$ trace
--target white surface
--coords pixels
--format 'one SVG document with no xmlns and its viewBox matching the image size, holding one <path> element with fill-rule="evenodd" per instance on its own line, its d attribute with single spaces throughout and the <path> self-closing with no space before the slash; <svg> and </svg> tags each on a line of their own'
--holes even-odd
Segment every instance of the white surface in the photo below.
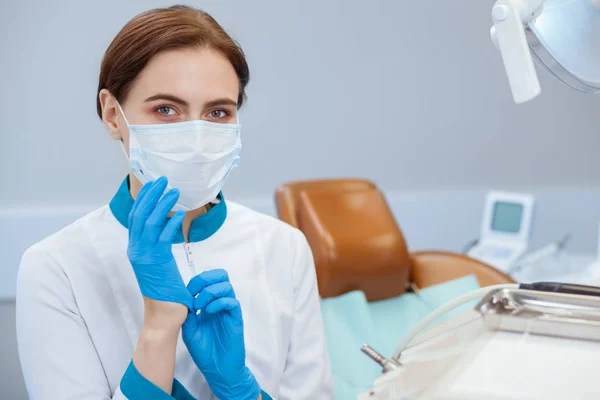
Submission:
<svg viewBox="0 0 600 400">
<path fill-rule="evenodd" d="M 376 380 L 372 389 L 361 394 L 361 400 L 513 400 L 561 400 L 565 399 L 594 400 L 600 397 L 600 389 L 596 377 L 600 362 L 600 342 L 575 340 L 505 332 L 488 332 L 476 311 L 468 311 L 426 331 L 415 340 L 416 344 L 405 351 L 401 360 L 403 365 L 402 369 L 383 375 Z"/>
<path fill-rule="evenodd" d="M 582 400 L 594 400 L 600 398 L 600 386 L 597 378 L 600 367 L 600 343 L 596 342 L 565 339 L 504 332 L 498 332 L 488 339 L 481 350 L 474 356 L 467 354 L 456 368 L 462 371 L 455 374 L 451 372 L 447 378 L 448 386 L 440 389 L 435 399 L 459 399 L 464 400 L 479 399 L 534 400 L 540 399 L 555 400 L 575 399 Z"/>
</svg>

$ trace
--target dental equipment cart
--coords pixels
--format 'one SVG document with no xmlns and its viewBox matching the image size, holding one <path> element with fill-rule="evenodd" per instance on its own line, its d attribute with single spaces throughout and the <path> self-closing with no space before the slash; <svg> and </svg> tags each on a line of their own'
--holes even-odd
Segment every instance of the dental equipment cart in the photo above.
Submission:
<svg viewBox="0 0 600 400">
<path fill-rule="evenodd" d="M 373 387 L 359 396 L 359 400 L 523 400 L 544 399 L 551 400 L 600 399 L 600 380 L 597 375 L 600 370 L 600 297 L 517 289 L 497 289 L 490 292 L 472 310 L 448 320 L 424 332 L 402 353 L 399 360 L 391 360 L 398 366 L 388 370 L 375 381 Z"/>
</svg>

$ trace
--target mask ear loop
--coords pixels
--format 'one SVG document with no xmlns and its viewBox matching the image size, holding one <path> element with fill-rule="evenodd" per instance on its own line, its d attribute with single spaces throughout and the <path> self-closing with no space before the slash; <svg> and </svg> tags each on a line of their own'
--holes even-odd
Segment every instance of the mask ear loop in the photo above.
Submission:
<svg viewBox="0 0 600 400">
<path fill-rule="evenodd" d="M 125 148 L 123 140 L 121 139 L 120 143 L 120 147 L 122 150 L 127 160 L 130 161 L 128 152 L 127 151 Z"/>
<path fill-rule="evenodd" d="M 115 101 L 121 114 L 123 117 L 128 128 L 129 130 L 129 123 L 121 106 L 119 102 L 115 99 Z M 127 160 L 130 161 L 130 156 L 126 149 L 125 148 L 123 139 L 121 139 L 120 142 L 120 146 Z"/>
<path fill-rule="evenodd" d="M 119 102 L 115 99 L 115 101 L 125 121 L 127 126 L 129 127 L 130 124 L 129 123 L 121 106 Z"/>
</svg>

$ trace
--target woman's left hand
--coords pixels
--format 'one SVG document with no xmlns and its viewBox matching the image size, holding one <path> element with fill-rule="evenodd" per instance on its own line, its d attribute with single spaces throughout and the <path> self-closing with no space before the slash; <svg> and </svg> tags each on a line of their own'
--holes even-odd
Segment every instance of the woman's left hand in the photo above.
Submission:
<svg viewBox="0 0 600 400">
<path fill-rule="evenodd" d="M 195 363 L 203 374 L 214 394 L 220 399 L 243 400 L 256 400 L 260 394 L 260 388 L 255 378 L 245 363 L 244 327 L 241 308 L 225 270 L 210 270 L 195 276 L 188 285 L 188 289 L 195 298 L 193 304 L 195 310 L 200 310 L 199 314 L 190 311 L 187 318 L 182 327 L 182 337 Z"/>
</svg>

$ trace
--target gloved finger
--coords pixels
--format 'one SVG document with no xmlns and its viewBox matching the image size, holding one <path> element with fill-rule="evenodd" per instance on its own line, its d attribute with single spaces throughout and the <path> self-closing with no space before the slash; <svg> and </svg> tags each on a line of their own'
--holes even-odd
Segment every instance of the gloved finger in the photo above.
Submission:
<svg viewBox="0 0 600 400">
<path fill-rule="evenodd" d="M 206 287 L 210 285 L 222 282 L 228 282 L 229 278 L 227 272 L 222 269 L 215 269 L 213 270 L 205 271 L 196 276 L 192 278 L 188 284 L 188 289 L 193 296 L 195 296 L 199 293 Z"/>
<path fill-rule="evenodd" d="M 171 189 L 160 199 L 144 224 L 144 234 L 148 240 L 150 240 L 153 244 L 157 242 L 167 222 L 167 216 L 176 203 L 179 198 L 179 190 L 175 189 Z"/>
<path fill-rule="evenodd" d="M 147 182 L 147 183 L 143 185 L 143 186 L 139 192 L 133 205 L 128 216 L 128 223 L 129 231 L 131 234 L 133 224 L 134 216 L 137 209 L 141 200 L 145 195 L 152 185 L 152 182 Z"/>
<path fill-rule="evenodd" d="M 180 210 L 175 213 L 169 220 L 166 225 L 163 229 L 158 240 L 162 242 L 168 243 L 172 242 L 175 236 L 181 227 L 183 221 L 185 216 L 185 212 Z"/>
<path fill-rule="evenodd" d="M 206 287 L 200 292 L 193 302 L 194 309 L 198 310 L 202 310 L 209 304 L 215 300 L 224 297 L 235 298 L 235 294 L 232 286 L 230 282 L 221 282 Z"/>
<path fill-rule="evenodd" d="M 207 305 L 204 311 L 210 314 L 216 314 L 224 311 L 228 311 L 232 317 L 238 320 L 242 321 L 242 315 L 241 306 L 238 300 L 234 298 L 228 297 L 224 297 L 216 300 Z"/>
<path fill-rule="evenodd" d="M 197 317 L 196 311 L 192 310 L 188 310 L 188 312 L 185 320 L 182 325 L 183 328 L 195 328 L 197 324 Z"/>
<path fill-rule="evenodd" d="M 157 202 L 164 192 L 168 183 L 166 177 L 161 177 L 153 182 L 151 186 L 140 201 L 140 202 L 133 216 L 133 223 L 131 227 L 131 231 L 130 238 L 134 240 L 138 239 L 143 233 L 144 226 L 146 221 L 155 207 Z"/>
<path fill-rule="evenodd" d="M 198 324 L 198 316 L 194 310 L 189 310 L 185 320 L 182 325 L 182 337 L 185 341 L 192 337 L 197 330 Z"/>
</svg>

